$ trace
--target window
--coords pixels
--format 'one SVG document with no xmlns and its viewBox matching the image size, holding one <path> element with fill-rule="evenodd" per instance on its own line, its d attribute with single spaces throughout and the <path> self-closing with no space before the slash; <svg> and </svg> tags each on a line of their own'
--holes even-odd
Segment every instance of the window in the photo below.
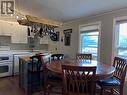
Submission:
<svg viewBox="0 0 127 95">
<path fill-rule="evenodd" d="M 122 21 L 116 21 L 116 34 L 115 38 L 116 44 L 116 54 L 115 55 L 122 57 L 127 58 L 127 21 L 125 20 L 126 21 L 120 20 Z"/>
<path fill-rule="evenodd" d="M 93 25 L 89 25 L 80 27 L 80 52 L 83 53 L 92 53 L 93 59 L 95 59 L 96 60 L 98 56 L 98 45 L 99 31 L 99 25 L 97 24 L 91 24 Z"/>
<path fill-rule="evenodd" d="M 121 18 L 117 18 L 113 21 L 116 22 L 114 24 L 115 28 L 114 26 L 115 30 L 115 35 L 114 35 L 115 37 L 114 44 L 115 42 L 114 47 L 113 53 L 115 57 L 116 56 L 122 57 L 127 59 L 127 17 L 121 17 L 123 18 L 119 17 Z M 127 79 L 127 73 L 126 75 L 126 81 Z"/>
</svg>

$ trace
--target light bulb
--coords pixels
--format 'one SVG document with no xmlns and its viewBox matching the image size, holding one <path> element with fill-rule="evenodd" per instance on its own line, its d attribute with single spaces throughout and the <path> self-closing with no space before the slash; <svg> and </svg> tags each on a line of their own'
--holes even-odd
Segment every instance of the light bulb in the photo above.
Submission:
<svg viewBox="0 0 127 95">
<path fill-rule="evenodd" d="M 12 17 L 13 15 L 14 14 L 9 15 Z"/>
<path fill-rule="evenodd" d="M 16 16 L 16 19 L 19 19 L 19 16 Z"/>
</svg>

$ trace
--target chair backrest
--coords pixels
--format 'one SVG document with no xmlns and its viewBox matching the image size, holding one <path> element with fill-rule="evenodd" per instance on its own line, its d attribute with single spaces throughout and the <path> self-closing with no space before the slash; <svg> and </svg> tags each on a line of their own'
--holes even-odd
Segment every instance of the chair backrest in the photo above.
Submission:
<svg viewBox="0 0 127 95">
<path fill-rule="evenodd" d="M 73 93 L 79 95 L 83 93 L 90 93 L 90 95 L 93 95 L 95 90 L 95 81 L 94 81 L 96 73 L 96 67 L 82 67 L 76 66 L 62 65 L 63 82 L 63 92 L 65 95 L 69 93 Z"/>
<path fill-rule="evenodd" d="M 31 62 L 31 71 L 35 72 L 33 71 L 39 71 L 41 68 L 41 60 L 39 56 L 37 55 L 33 55 L 35 56 L 30 57 L 32 61 Z"/>
<path fill-rule="evenodd" d="M 115 57 L 114 59 L 113 66 L 115 67 L 115 71 L 113 75 L 115 77 L 121 81 L 119 82 L 123 82 L 123 84 L 125 79 L 127 68 L 127 60 L 119 57 Z"/>
<path fill-rule="evenodd" d="M 76 59 L 79 60 L 92 60 L 92 54 L 87 54 L 79 53 L 77 54 L 76 55 Z"/>
<path fill-rule="evenodd" d="M 38 54 L 33 56 L 31 57 L 30 57 L 32 61 L 31 62 L 31 68 L 32 66 L 31 71 L 38 71 L 42 69 L 45 64 L 46 66 L 46 63 L 50 61 L 50 59 L 49 57 L 46 61 L 44 60 L 45 56 L 45 55 Z"/>
<path fill-rule="evenodd" d="M 52 54 L 51 57 L 52 60 L 59 60 L 64 59 L 64 54 Z"/>
</svg>

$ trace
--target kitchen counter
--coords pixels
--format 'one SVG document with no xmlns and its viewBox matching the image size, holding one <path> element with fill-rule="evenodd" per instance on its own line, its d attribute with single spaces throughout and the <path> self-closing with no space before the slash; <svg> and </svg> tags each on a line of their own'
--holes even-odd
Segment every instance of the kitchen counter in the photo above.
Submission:
<svg viewBox="0 0 127 95">
<path fill-rule="evenodd" d="M 26 56 L 24 57 L 20 57 L 20 60 L 22 60 L 26 62 L 27 63 L 32 60 L 29 58 L 32 56 Z M 22 64 L 22 63 L 21 62 L 21 64 Z"/>
<path fill-rule="evenodd" d="M 24 62 L 28 62 L 31 61 L 30 57 L 32 56 L 22 56 L 24 57 L 20 57 L 20 59 L 26 61 Z M 48 58 L 52 55 L 50 54 L 46 53 L 42 55 L 44 55 L 44 61 L 48 61 L 49 59 Z"/>
<path fill-rule="evenodd" d="M 40 50 L 36 50 L 32 51 L 28 50 L 11 50 L 11 51 L 13 55 L 13 75 L 18 75 L 19 73 L 19 57 L 33 56 L 34 55 L 40 53 L 44 54 L 48 54 L 48 51 Z"/>
</svg>

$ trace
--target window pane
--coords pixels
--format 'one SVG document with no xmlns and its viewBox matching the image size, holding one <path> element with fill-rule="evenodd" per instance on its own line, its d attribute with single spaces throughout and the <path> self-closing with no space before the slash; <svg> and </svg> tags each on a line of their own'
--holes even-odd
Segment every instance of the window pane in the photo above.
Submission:
<svg viewBox="0 0 127 95">
<path fill-rule="evenodd" d="M 123 23 L 118 24 L 118 28 L 119 26 L 118 31 L 118 38 L 117 39 L 119 40 L 116 40 L 118 44 L 117 45 L 117 55 L 121 57 L 127 57 L 127 23 L 125 22 Z"/>
<path fill-rule="evenodd" d="M 82 35 L 82 47 L 96 47 L 97 49 L 98 41 L 98 36 L 86 36 Z"/>
<path fill-rule="evenodd" d="M 99 32 L 95 32 L 97 31 L 93 32 L 88 32 L 90 33 L 86 32 L 87 33 L 83 32 L 85 33 L 81 33 L 81 52 L 84 53 L 92 53 L 92 55 L 97 57 L 97 53 L 98 49 L 97 51 L 98 45 L 98 36 Z"/>
<path fill-rule="evenodd" d="M 127 50 L 119 49 L 118 51 L 118 55 L 122 57 L 127 57 Z"/>
<path fill-rule="evenodd" d="M 127 23 L 122 23 L 124 24 L 120 24 L 119 33 L 119 40 L 118 47 L 120 47 L 127 48 Z"/>
</svg>

